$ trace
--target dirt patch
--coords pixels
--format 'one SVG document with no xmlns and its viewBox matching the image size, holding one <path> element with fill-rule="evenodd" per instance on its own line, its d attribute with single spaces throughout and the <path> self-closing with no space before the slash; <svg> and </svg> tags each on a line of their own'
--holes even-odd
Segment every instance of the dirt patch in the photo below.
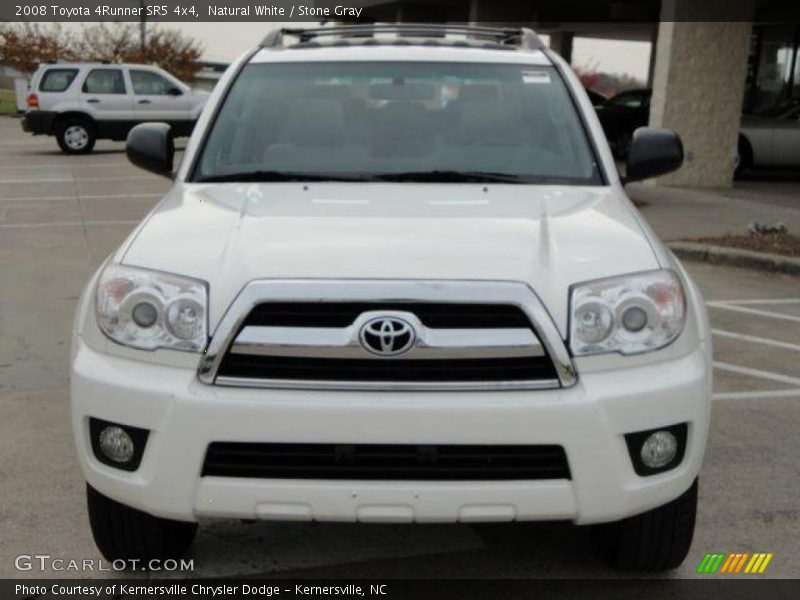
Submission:
<svg viewBox="0 0 800 600">
<path fill-rule="evenodd" d="M 800 257 L 800 236 L 784 233 L 775 233 L 762 235 L 728 235 L 717 237 L 709 237 L 684 240 L 686 241 L 695 242 L 719 246 L 730 247 L 759 252 L 777 254 L 794 257 Z"/>
</svg>

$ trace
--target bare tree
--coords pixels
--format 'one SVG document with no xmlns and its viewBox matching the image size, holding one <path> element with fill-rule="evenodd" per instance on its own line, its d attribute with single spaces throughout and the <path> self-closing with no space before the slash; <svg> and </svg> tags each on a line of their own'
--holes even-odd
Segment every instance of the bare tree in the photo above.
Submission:
<svg viewBox="0 0 800 600">
<path fill-rule="evenodd" d="M 152 28 L 148 34 L 146 45 L 142 50 L 139 44 L 135 42 L 133 52 L 125 59 L 130 62 L 137 62 L 157 65 L 184 81 L 191 81 L 200 68 L 198 61 L 202 54 L 202 47 L 196 40 L 183 34 L 179 30 L 169 29 Z"/>
<path fill-rule="evenodd" d="M 45 62 L 77 60 L 74 44 L 74 39 L 57 24 L 52 24 L 47 26 L 37 23 L 8 23 L 0 25 L 0 63 L 4 64 L 24 73 L 31 73 L 37 68 L 39 64 Z"/>
<path fill-rule="evenodd" d="M 137 25 L 133 23 L 100 23 L 82 28 L 81 36 L 71 36 L 56 25 L 46 27 L 35 23 L 6 24 L 0 27 L 0 62 L 25 73 L 31 73 L 42 62 L 69 61 L 126 62 L 158 65 L 184 81 L 191 81 L 200 67 L 198 61 L 202 54 L 202 47 L 198 41 L 174 29 L 151 28 L 146 45 L 141 48 Z"/>
<path fill-rule="evenodd" d="M 131 23 L 99 23 L 83 27 L 81 38 L 76 40 L 75 47 L 76 54 L 80 56 L 82 60 L 114 63 L 125 61 L 137 44 L 138 36 L 135 24 Z"/>
<path fill-rule="evenodd" d="M 127 62 L 157 65 L 183 80 L 190 82 L 199 68 L 198 61 L 202 54 L 202 48 L 198 41 L 174 29 L 151 28 L 145 46 L 141 46 L 137 26 L 133 23 L 101 23 L 83 28 L 83 36 L 77 48 L 77 54 L 88 60 L 95 60 L 113 62 Z"/>
</svg>

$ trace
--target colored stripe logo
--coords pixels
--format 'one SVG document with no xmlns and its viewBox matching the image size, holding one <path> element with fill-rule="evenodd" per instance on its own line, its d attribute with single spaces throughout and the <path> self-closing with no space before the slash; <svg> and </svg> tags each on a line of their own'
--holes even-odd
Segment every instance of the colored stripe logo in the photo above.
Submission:
<svg viewBox="0 0 800 600">
<path fill-rule="evenodd" d="M 767 566 L 773 557 L 773 553 L 748 553 L 707 553 L 698 567 L 696 572 L 703 574 L 763 574 Z"/>
</svg>

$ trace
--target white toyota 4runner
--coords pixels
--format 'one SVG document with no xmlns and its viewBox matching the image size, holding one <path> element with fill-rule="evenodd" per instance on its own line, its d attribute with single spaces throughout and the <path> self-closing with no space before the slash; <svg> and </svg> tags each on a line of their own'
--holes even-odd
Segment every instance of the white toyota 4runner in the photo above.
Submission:
<svg viewBox="0 0 800 600">
<path fill-rule="evenodd" d="M 189 136 L 209 96 L 208 92 L 194 90 L 160 68 L 138 64 L 72 63 L 43 64 L 33 75 L 27 100 L 28 108 L 22 120 L 22 130 L 33 134 L 55 136 L 61 150 L 70 154 L 81 154 L 91 152 L 97 139 L 124 140 L 131 129 L 137 124 L 150 121 L 169 122 L 175 136 Z"/>
<path fill-rule="evenodd" d="M 135 164 L 175 179 L 174 187 L 87 283 L 74 324 L 71 390 L 74 434 L 87 485 L 89 517 L 99 550 L 109 559 L 151 559 L 182 554 L 204 518 L 422 523 L 558 520 L 597 525 L 609 562 L 624 569 L 660 570 L 680 565 L 692 542 L 698 480 L 709 424 L 712 371 L 709 328 L 701 295 L 680 264 L 655 236 L 627 197 L 598 121 L 578 78 L 530 29 L 399 25 L 275 31 L 229 69 L 212 95 L 174 175 L 172 134 L 167 124 L 140 124 L 128 135 L 127 154 Z M 681 143 L 671 130 L 642 128 L 633 136 L 626 179 L 642 179 L 677 169 L 684 158 Z"/>
</svg>

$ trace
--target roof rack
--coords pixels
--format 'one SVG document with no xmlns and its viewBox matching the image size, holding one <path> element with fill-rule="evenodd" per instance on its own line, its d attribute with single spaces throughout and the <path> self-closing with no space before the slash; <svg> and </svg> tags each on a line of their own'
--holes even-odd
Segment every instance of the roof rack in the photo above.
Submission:
<svg viewBox="0 0 800 600">
<path fill-rule="evenodd" d="M 271 30 L 259 45 L 263 48 L 272 48 L 284 46 L 284 36 L 296 36 L 301 43 L 308 43 L 322 37 L 332 36 L 349 37 L 369 37 L 381 33 L 395 33 L 403 36 L 437 38 L 451 33 L 489 40 L 502 45 L 516 46 L 521 49 L 532 50 L 542 49 L 547 47 L 532 29 L 517 27 L 493 27 L 445 24 L 422 24 L 400 23 L 398 24 L 381 24 L 347 25 L 324 28 L 283 28 Z"/>
</svg>

